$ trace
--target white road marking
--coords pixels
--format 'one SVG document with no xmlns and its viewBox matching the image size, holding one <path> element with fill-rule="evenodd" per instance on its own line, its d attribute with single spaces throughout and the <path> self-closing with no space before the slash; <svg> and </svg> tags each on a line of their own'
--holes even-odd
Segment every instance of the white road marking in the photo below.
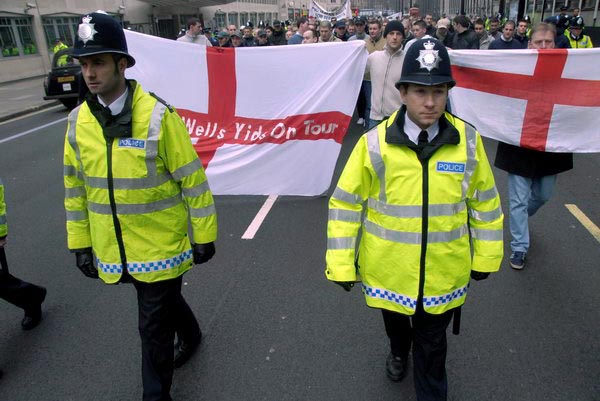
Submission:
<svg viewBox="0 0 600 401">
<path fill-rule="evenodd" d="M 4 139 L 0 139 L 0 144 L 6 142 L 13 140 L 18 138 L 35 132 L 48 127 L 67 120 L 67 117 L 60 119 L 29 130 L 12 136 Z"/>
<path fill-rule="evenodd" d="M 565 206 L 574 216 L 591 234 L 600 244 L 600 228 L 589 219 L 576 205 L 572 204 L 565 204 Z"/>
<path fill-rule="evenodd" d="M 256 233 L 262 224 L 268 213 L 272 207 L 278 196 L 276 195 L 270 195 L 265 202 L 249 226 L 244 234 L 243 233 L 242 239 L 253 239 Z"/>
</svg>

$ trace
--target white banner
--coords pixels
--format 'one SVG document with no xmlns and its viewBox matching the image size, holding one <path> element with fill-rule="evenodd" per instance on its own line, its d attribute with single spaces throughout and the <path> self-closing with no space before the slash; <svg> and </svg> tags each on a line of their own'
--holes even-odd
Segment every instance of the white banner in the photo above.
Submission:
<svg viewBox="0 0 600 401">
<path fill-rule="evenodd" d="M 367 51 L 361 41 L 293 46 L 234 48 L 207 47 L 126 31 L 129 52 L 136 60 L 136 65 L 127 70 L 127 77 L 135 79 L 148 91 L 152 91 L 175 107 L 187 126 L 191 139 L 206 169 L 212 191 L 217 194 L 274 195 L 321 195 L 329 188 L 342 141 L 350 123 L 366 65 Z"/>
<path fill-rule="evenodd" d="M 348 18 L 352 18 L 351 6 L 350 5 L 350 0 L 346 0 L 340 7 L 334 10 L 329 11 L 314 0 L 312 0 L 309 9 L 309 16 L 315 18 L 319 20 L 325 20 L 330 21 L 334 16 L 338 21 L 342 19 Z"/>
<path fill-rule="evenodd" d="M 533 149 L 551 152 L 576 152 L 583 153 L 600 152 L 600 67 L 600 48 L 587 49 L 517 50 L 464 50 L 450 51 L 454 78 L 458 84 L 449 92 L 452 112 L 474 125 L 482 135 L 507 143 Z"/>
</svg>

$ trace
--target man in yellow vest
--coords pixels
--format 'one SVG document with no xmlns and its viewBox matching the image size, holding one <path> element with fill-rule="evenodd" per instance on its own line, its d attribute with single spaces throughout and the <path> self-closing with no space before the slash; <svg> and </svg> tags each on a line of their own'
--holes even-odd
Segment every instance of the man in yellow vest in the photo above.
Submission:
<svg viewBox="0 0 600 401">
<path fill-rule="evenodd" d="M 569 28 L 564 31 L 564 35 L 566 36 L 569 41 L 571 48 L 593 48 L 593 44 L 591 38 L 587 35 L 583 34 L 584 26 L 583 18 L 579 16 L 570 19 L 569 24 Z"/>
<path fill-rule="evenodd" d="M 79 59 L 83 77 L 89 90 L 84 102 L 69 114 L 64 153 L 65 206 L 67 215 L 68 248 L 75 253 L 78 268 L 88 277 L 100 278 L 107 284 L 132 283 L 137 292 L 142 353 L 143 401 L 168 401 L 170 397 L 173 369 L 184 364 L 200 343 L 202 334 L 195 316 L 181 294 L 182 275 L 196 264 L 206 263 L 214 255 L 217 232 L 216 212 L 211 191 L 201 163 L 191 143 L 187 129 L 175 110 L 155 95 L 145 92 L 136 81 L 125 79 L 125 70 L 135 64 L 135 60 L 128 52 L 124 33 L 119 23 L 107 14 L 96 12 L 81 17 L 73 56 Z M 191 223 L 192 238 L 188 238 L 188 218 Z M 175 332 L 179 341 L 174 348 Z"/>
<path fill-rule="evenodd" d="M 59 52 L 60 50 L 68 48 L 68 46 L 62 42 L 61 38 L 57 38 L 54 46 L 52 49 L 52 53 L 55 54 Z M 57 60 L 57 66 L 64 66 L 66 65 L 68 60 L 68 56 L 66 54 L 62 56 Z"/>
<path fill-rule="evenodd" d="M 470 279 L 479 280 L 498 270 L 503 254 L 503 215 L 498 194 L 481 138 L 474 127 L 445 110 L 448 92 L 454 85 L 447 51 L 441 42 L 432 38 L 417 40 L 406 53 L 400 79 L 397 83 L 404 105 L 388 119 L 362 136 L 351 154 L 329 203 L 329 212 L 326 277 L 349 291 L 360 276 L 367 305 L 381 310 L 391 349 L 386 361 L 386 374 L 392 381 L 400 381 L 406 374 L 409 352 L 412 345 L 415 387 L 418 400 L 447 400 L 447 381 L 445 368 L 446 344 L 446 329 L 453 315 L 465 301 Z M 355 251 L 359 230 L 361 234 L 356 260 Z"/>
</svg>

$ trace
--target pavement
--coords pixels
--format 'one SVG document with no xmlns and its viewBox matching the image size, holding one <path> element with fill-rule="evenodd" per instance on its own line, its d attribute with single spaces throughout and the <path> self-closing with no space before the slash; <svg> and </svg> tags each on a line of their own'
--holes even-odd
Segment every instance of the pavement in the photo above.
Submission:
<svg viewBox="0 0 600 401">
<path fill-rule="evenodd" d="M 0 122 L 6 121 L 35 111 L 55 106 L 61 103 L 55 100 L 44 100 L 44 88 L 43 83 L 46 76 L 40 76 L 31 78 L 4 83 L 0 83 L 0 99 L 2 106 L 0 109 Z"/>
</svg>

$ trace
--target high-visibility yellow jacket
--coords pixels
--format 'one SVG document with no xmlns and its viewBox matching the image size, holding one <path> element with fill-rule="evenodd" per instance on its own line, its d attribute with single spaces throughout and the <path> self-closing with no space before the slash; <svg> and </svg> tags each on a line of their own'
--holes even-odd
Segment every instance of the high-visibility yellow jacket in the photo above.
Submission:
<svg viewBox="0 0 600 401">
<path fill-rule="evenodd" d="M 52 53 L 55 54 L 60 50 L 68 48 L 68 46 L 61 42 L 59 44 L 55 45 L 52 49 Z M 68 57 L 66 54 L 62 56 L 57 60 L 57 66 L 63 66 L 67 64 Z"/>
<path fill-rule="evenodd" d="M 564 34 L 568 39 L 570 43 L 571 48 L 593 48 L 593 46 L 591 38 L 587 35 L 583 35 L 578 39 L 574 39 L 572 35 L 570 34 L 570 30 L 566 29 L 564 33 Z"/>
<path fill-rule="evenodd" d="M 6 216 L 6 207 L 4 193 L 4 187 L 2 181 L 0 177 L 0 238 L 7 236 L 8 230 Z"/>
<path fill-rule="evenodd" d="M 473 127 L 448 112 L 441 116 L 439 134 L 418 154 L 417 147 L 399 127 L 404 127 L 405 105 L 398 112 L 361 137 L 348 160 L 329 203 L 329 211 L 326 276 L 329 280 L 347 282 L 356 280 L 359 272 L 367 304 L 372 307 L 381 308 L 408 315 L 414 314 L 418 302 L 422 299 L 424 310 L 435 315 L 464 304 L 471 271 L 493 272 L 498 270 L 503 254 L 503 215 L 493 176 L 480 136 Z M 361 233 L 358 260 L 355 266 L 355 246 L 360 228 Z"/>
<path fill-rule="evenodd" d="M 135 279 L 144 282 L 154 282 L 178 277 L 192 267 L 192 253 L 188 231 L 188 213 L 190 217 L 194 243 L 207 243 L 215 241 L 217 234 L 217 221 L 213 198 L 201 163 L 192 145 L 186 128 L 181 118 L 172 109 L 144 91 L 135 81 L 129 81 L 132 93 L 131 137 L 111 138 L 103 134 L 103 128 L 91 111 L 87 101 L 69 113 L 64 150 L 65 205 L 67 216 L 68 247 L 72 250 L 92 247 L 95 254 L 100 277 L 107 283 L 115 283 L 120 279 L 124 265 Z"/>
</svg>

